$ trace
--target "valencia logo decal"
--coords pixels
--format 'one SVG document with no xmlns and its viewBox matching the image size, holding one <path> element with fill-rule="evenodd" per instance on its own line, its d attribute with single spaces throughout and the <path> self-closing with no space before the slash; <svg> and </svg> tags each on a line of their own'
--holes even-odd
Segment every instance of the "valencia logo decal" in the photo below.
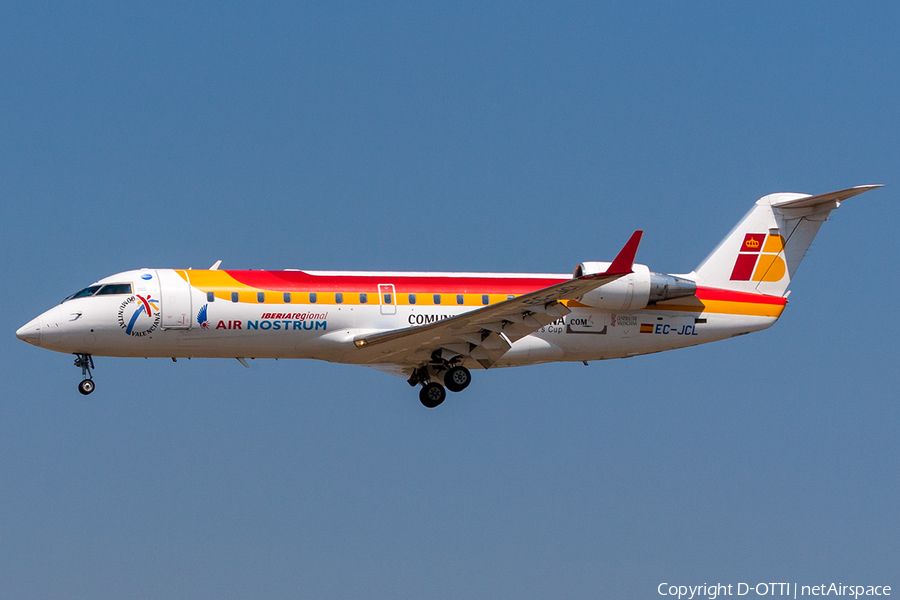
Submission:
<svg viewBox="0 0 900 600">
<path fill-rule="evenodd" d="M 156 330 L 160 323 L 161 318 L 159 310 L 158 301 L 150 296 L 135 295 L 128 298 L 121 303 L 118 312 L 118 323 L 128 336 L 142 337 L 149 334 Z"/>
<path fill-rule="evenodd" d="M 746 233 L 741 246 L 730 279 L 734 281 L 763 281 L 770 282 L 779 281 L 786 275 L 786 264 L 780 255 L 784 249 L 784 239 L 780 234 Z"/>
</svg>

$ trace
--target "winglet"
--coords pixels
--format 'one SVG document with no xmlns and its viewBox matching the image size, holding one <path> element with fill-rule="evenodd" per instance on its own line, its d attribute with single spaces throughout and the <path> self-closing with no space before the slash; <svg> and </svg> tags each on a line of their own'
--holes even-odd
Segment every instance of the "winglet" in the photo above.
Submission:
<svg viewBox="0 0 900 600">
<path fill-rule="evenodd" d="M 643 232 L 642 230 L 636 230 L 622 249 L 615 258 L 606 271 L 606 274 L 628 274 L 633 272 L 632 268 L 636 254 Z"/>
</svg>

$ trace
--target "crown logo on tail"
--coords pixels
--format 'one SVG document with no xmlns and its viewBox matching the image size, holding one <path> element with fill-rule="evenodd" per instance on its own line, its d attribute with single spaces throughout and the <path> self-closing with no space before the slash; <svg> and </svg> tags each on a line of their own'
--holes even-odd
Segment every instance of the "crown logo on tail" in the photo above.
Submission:
<svg viewBox="0 0 900 600">
<path fill-rule="evenodd" d="M 759 233 L 747 233 L 735 262 L 730 281 L 780 281 L 786 273 L 786 266 L 783 259 L 778 255 L 784 247 L 784 241 L 779 234 L 770 235 Z"/>
</svg>

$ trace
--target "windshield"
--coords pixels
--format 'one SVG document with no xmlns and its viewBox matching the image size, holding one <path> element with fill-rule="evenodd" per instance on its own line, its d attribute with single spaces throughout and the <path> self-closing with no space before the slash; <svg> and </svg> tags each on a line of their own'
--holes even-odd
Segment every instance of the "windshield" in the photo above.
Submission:
<svg viewBox="0 0 900 600">
<path fill-rule="evenodd" d="M 102 286 L 100 285 L 93 285 L 95 286 L 90 286 L 65 298 L 64 301 L 73 299 L 86 297 L 94 295 Z"/>
<path fill-rule="evenodd" d="M 63 302 L 74 299 L 88 297 L 96 295 L 127 294 L 132 294 L 132 285 L 128 283 L 117 284 L 93 285 L 71 295 L 63 300 Z"/>
</svg>

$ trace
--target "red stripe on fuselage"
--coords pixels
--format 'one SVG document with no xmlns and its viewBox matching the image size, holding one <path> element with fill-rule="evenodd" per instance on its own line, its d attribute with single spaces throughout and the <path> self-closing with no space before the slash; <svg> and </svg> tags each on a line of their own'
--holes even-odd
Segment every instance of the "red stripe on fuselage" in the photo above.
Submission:
<svg viewBox="0 0 900 600">
<path fill-rule="evenodd" d="M 747 292 L 736 291 L 698 286 L 696 293 L 696 297 L 702 300 L 741 302 L 763 304 L 786 305 L 787 299 L 783 297 Z"/>
<path fill-rule="evenodd" d="M 394 274 L 350 275 L 314 275 L 301 271 L 239 271 L 227 270 L 228 274 L 240 283 L 259 289 L 278 291 L 363 292 L 376 292 L 378 284 L 394 284 L 397 293 L 502 293 L 519 295 L 547 287 L 567 280 L 569 278 L 525 277 L 469 277 L 431 276 Z"/>
<path fill-rule="evenodd" d="M 377 284 L 394 284 L 397 293 L 499 293 L 520 295 L 548 287 L 568 280 L 568 277 L 521 277 L 433 276 L 394 274 L 387 273 L 366 275 L 353 274 L 315 275 L 301 271 L 226 270 L 228 274 L 240 283 L 257 289 L 288 292 L 296 291 L 343 292 L 377 292 Z M 700 300 L 723 301 L 779 305 L 784 306 L 788 301 L 784 297 L 699 286 L 695 295 Z"/>
</svg>

